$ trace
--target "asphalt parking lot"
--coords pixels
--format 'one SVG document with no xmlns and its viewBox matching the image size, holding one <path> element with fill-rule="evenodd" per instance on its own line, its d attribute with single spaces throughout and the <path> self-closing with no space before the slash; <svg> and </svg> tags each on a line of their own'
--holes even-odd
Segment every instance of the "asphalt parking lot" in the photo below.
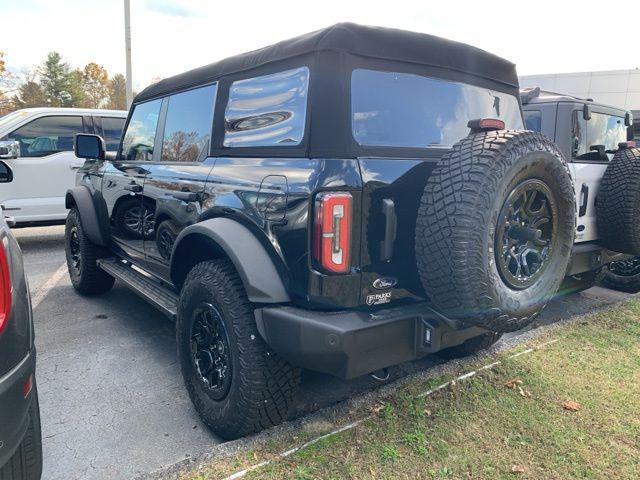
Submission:
<svg viewBox="0 0 640 480">
<path fill-rule="evenodd" d="M 88 298 L 79 296 L 71 287 L 64 263 L 64 227 L 44 227 L 13 230 L 22 247 L 33 300 L 38 352 L 38 385 L 42 414 L 45 467 L 43 478 L 47 480 L 89 478 L 95 479 L 129 478 L 204 452 L 220 441 L 203 426 L 193 409 L 183 386 L 176 358 L 173 324 L 118 282 L 112 291 L 102 297 Z M 297 415 L 301 415 L 379 385 L 370 376 L 347 382 L 323 375 L 305 372 Z M 585 292 L 557 299 L 542 314 L 537 324 L 551 323 L 565 317 L 583 313 L 625 299 L 628 295 L 594 287 Z M 397 378 L 417 369 L 425 369 L 442 362 L 438 357 L 433 357 L 394 368 L 390 379 Z"/>
</svg>

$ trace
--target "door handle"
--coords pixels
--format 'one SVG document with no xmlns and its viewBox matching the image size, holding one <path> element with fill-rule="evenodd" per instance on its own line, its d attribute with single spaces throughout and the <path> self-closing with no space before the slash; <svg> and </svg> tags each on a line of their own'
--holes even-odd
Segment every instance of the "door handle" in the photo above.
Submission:
<svg viewBox="0 0 640 480">
<path fill-rule="evenodd" d="M 128 184 L 124 186 L 124 189 L 131 192 L 137 193 L 142 192 L 143 188 L 142 186 L 134 183 L 132 184 Z"/>
<path fill-rule="evenodd" d="M 68 167 L 72 170 L 77 170 L 81 168 L 83 166 L 79 165 L 72 165 Z"/>
<path fill-rule="evenodd" d="M 172 193 L 173 198 L 186 202 L 194 202 L 198 200 L 198 194 L 193 192 L 189 192 L 177 191 Z"/>
<path fill-rule="evenodd" d="M 589 193 L 589 187 L 584 183 L 583 182 L 581 189 L 581 196 L 582 202 L 579 208 L 579 215 L 577 216 L 581 217 L 585 215 L 587 210 Z"/>
</svg>

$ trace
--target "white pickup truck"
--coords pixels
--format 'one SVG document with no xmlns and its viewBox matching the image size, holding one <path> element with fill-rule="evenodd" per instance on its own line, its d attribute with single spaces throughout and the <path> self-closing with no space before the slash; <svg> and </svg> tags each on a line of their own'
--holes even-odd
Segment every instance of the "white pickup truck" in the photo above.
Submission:
<svg viewBox="0 0 640 480">
<path fill-rule="evenodd" d="M 76 133 L 95 133 L 104 137 L 107 150 L 117 150 L 127 111 L 65 108 L 35 108 L 15 111 L 0 118 L 0 204 L 4 205 L 6 213 L 15 219 L 17 226 L 60 223 L 65 220 L 67 213 L 64 200 L 66 191 L 75 185 L 75 172 L 83 165 L 83 160 L 78 159 L 72 150 Z"/>
</svg>

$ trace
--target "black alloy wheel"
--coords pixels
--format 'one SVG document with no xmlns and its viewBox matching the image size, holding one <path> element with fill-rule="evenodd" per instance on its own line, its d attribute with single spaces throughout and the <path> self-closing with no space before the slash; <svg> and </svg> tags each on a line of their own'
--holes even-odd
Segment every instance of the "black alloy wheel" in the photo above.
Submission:
<svg viewBox="0 0 640 480">
<path fill-rule="evenodd" d="M 208 395 L 214 400 L 222 400 L 229 393 L 232 377 L 232 364 L 230 356 L 230 349 L 228 335 L 220 311 L 210 303 L 202 303 L 194 310 L 190 336 L 191 342 L 191 358 L 199 379 Z"/>
<path fill-rule="evenodd" d="M 545 183 L 537 179 L 529 179 L 516 186 L 507 197 L 501 210 L 496 227 L 495 244 L 495 256 L 497 269 L 504 282 L 512 289 L 526 289 L 535 283 L 542 275 L 553 253 L 553 236 L 556 230 L 555 223 L 557 208 L 550 189 Z"/>
<path fill-rule="evenodd" d="M 623 277 L 631 277 L 640 274 L 640 256 L 638 256 L 627 260 L 612 262 L 608 267 L 610 271 L 616 275 Z"/>
<path fill-rule="evenodd" d="M 77 275 L 80 275 L 82 267 L 81 253 L 80 246 L 80 241 L 78 235 L 78 229 L 77 225 L 73 225 L 70 230 L 69 237 L 70 264 L 69 266 L 74 270 Z"/>
</svg>

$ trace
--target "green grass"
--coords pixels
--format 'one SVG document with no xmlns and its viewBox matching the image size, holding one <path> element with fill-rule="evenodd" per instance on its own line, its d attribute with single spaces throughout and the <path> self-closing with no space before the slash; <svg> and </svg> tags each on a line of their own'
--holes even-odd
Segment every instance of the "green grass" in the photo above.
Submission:
<svg viewBox="0 0 640 480">
<path fill-rule="evenodd" d="M 415 381 L 393 394 L 384 404 L 370 410 L 374 415 L 354 429 L 340 433 L 308 447 L 285 459 L 276 458 L 277 446 L 266 453 L 258 449 L 252 456 L 254 464 L 268 457 L 274 460 L 269 466 L 250 473 L 246 478 L 257 479 L 406 479 L 426 478 L 441 479 L 556 479 L 579 478 L 640 479 L 640 301 L 630 302 L 553 331 L 550 335 L 533 342 L 539 344 L 552 337 L 559 341 L 516 359 L 509 359 L 510 352 L 501 353 L 502 364 L 425 398 L 418 395 L 434 385 L 436 381 L 423 382 Z M 231 460 L 197 473 L 205 478 L 216 478 L 232 473 Z M 567 401 L 577 402 L 580 407 L 576 412 L 562 407 Z M 193 472 L 185 478 L 199 478 Z M 467 364 L 465 371 L 474 367 Z"/>
</svg>

